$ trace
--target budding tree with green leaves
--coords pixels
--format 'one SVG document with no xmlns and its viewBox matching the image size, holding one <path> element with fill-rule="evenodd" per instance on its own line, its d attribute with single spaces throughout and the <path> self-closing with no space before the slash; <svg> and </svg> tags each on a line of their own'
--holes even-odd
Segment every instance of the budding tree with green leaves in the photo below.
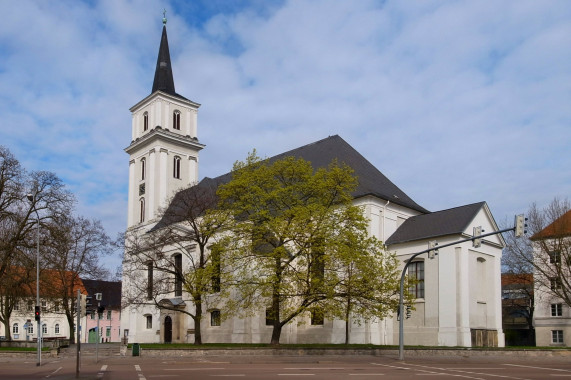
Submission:
<svg viewBox="0 0 571 380">
<path fill-rule="evenodd" d="M 326 168 L 313 168 L 310 162 L 290 156 L 276 161 L 262 160 L 253 151 L 245 161 L 234 164 L 231 181 L 219 187 L 220 207 L 234 216 L 226 231 L 232 236 L 222 248 L 223 264 L 229 275 L 224 284 L 233 288 L 233 296 L 224 304 L 228 314 L 251 315 L 266 310 L 266 315 L 273 325 L 271 344 L 279 344 L 282 328 L 296 317 L 310 312 L 334 317 L 338 316 L 348 320 L 347 314 L 360 313 L 363 317 L 376 316 L 381 317 L 395 308 L 394 299 L 398 278 L 396 258 L 385 251 L 381 243 L 367 236 L 367 221 L 360 207 L 353 205 L 352 192 L 358 184 L 350 167 L 333 162 Z"/>
</svg>

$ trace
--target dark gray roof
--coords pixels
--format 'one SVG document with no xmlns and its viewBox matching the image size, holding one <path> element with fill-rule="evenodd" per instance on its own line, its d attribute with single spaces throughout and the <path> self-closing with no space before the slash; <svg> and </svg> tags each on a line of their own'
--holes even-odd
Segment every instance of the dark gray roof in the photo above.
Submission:
<svg viewBox="0 0 571 380">
<path fill-rule="evenodd" d="M 327 167 L 335 158 L 340 164 L 344 163 L 353 169 L 358 181 L 357 189 L 352 194 L 355 199 L 369 195 L 378 197 L 422 213 L 429 212 L 419 205 L 394 184 L 358 152 L 337 134 L 318 141 L 269 158 L 270 162 L 292 156 L 311 162 L 313 168 Z M 230 172 L 215 178 L 205 178 L 197 185 L 214 191 L 221 184 L 229 182 L 232 178 L 232 173 Z M 174 198 L 165 214 L 170 215 L 178 214 L 175 209 L 181 207 L 177 203 L 177 198 L 182 198 L 179 192 Z M 169 217 L 162 220 L 152 229 L 154 230 L 179 221 Z M 180 192 L 188 191 L 188 189 Z"/>
<path fill-rule="evenodd" d="M 485 205 L 485 201 L 445 210 L 439 211 L 412 217 L 406 220 L 389 238 L 385 243 L 388 246 L 396 244 L 448 235 L 459 234 L 463 233 L 480 210 Z"/>
<path fill-rule="evenodd" d="M 93 296 L 91 303 L 92 305 L 96 305 L 95 294 L 98 293 L 102 293 L 102 297 L 101 304 L 107 307 L 121 307 L 121 294 L 122 282 L 118 281 L 111 281 L 93 280 L 81 279 L 88 293 L 88 296 Z"/>
<path fill-rule="evenodd" d="M 153 84 L 151 94 L 158 90 L 180 98 L 187 100 L 186 98 L 176 93 L 175 88 L 172 69 L 166 29 L 166 25 L 163 26 L 161 39 Z"/>
</svg>

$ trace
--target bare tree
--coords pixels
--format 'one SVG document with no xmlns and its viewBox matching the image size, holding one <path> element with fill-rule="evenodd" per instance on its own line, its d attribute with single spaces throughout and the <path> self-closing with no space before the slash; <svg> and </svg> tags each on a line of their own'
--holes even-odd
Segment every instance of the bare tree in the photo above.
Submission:
<svg viewBox="0 0 571 380">
<path fill-rule="evenodd" d="M 101 279 L 109 275 L 101 263 L 102 258 L 111 253 L 111 246 L 110 241 L 99 221 L 66 215 L 58 215 L 46 227 L 49 232 L 49 239 L 45 244 L 44 258 L 48 269 L 44 277 L 49 286 L 45 286 L 44 295 L 57 301 L 63 308 L 71 331 L 73 331 L 74 319 L 76 312 L 76 291 L 81 288 L 81 278 Z M 74 342 L 73 333 L 70 340 Z"/>
<path fill-rule="evenodd" d="M 194 322 L 194 344 L 202 344 L 201 323 L 207 295 L 211 299 L 218 298 L 222 293 L 220 285 L 220 262 L 215 238 L 225 225 L 227 218 L 216 209 L 218 201 L 215 190 L 215 185 L 206 181 L 179 192 L 172 200 L 169 207 L 163 211 L 161 221 L 148 233 L 142 234 L 140 230 L 127 231 L 125 243 L 126 247 L 124 261 L 126 270 L 124 274 L 125 282 L 123 299 L 125 304 L 136 305 L 153 304 L 160 309 L 179 312 L 191 317 Z M 190 308 L 181 302 L 186 296 L 193 303 Z"/>
<path fill-rule="evenodd" d="M 571 204 L 567 199 L 555 198 L 544 208 L 540 208 L 535 203 L 531 205 L 527 215 L 527 229 L 529 238 L 515 238 L 507 233 L 507 243 L 502 264 L 511 273 L 523 275 L 533 273 L 533 279 L 535 283 L 535 288 L 544 293 L 561 298 L 567 305 L 571 306 Z"/>
</svg>

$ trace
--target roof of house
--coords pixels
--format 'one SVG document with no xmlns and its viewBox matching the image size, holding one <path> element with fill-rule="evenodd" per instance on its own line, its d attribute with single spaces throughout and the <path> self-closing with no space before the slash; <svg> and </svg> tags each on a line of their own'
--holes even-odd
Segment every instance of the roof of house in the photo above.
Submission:
<svg viewBox="0 0 571 380">
<path fill-rule="evenodd" d="M 485 201 L 431 213 L 414 216 L 406 220 L 386 241 L 386 246 L 396 244 L 448 235 L 460 234 L 464 232 L 479 211 L 486 205 Z"/>
<path fill-rule="evenodd" d="M 65 293 L 72 296 L 79 290 L 82 294 L 86 294 L 86 290 L 82 281 L 79 277 L 76 272 L 68 271 L 62 271 L 51 269 L 42 269 L 39 276 L 40 282 L 39 286 L 40 290 L 40 296 L 50 298 L 59 298 Z M 36 292 L 36 270 L 31 268 L 21 267 L 10 267 L 10 275 L 15 283 L 19 284 L 18 290 L 20 295 L 26 297 L 31 296 L 35 296 Z M 0 287 L 0 295 L 3 289 Z"/>
<path fill-rule="evenodd" d="M 101 305 L 111 307 L 115 306 L 120 307 L 121 303 L 121 295 L 122 281 L 113 281 L 91 280 L 87 280 L 82 280 L 85 287 L 89 296 L 93 297 L 91 303 L 96 305 L 95 294 L 98 293 L 102 293 Z"/>
<path fill-rule="evenodd" d="M 358 181 L 358 186 L 352 194 L 355 199 L 369 195 L 377 197 L 422 213 L 430 212 L 415 202 L 350 145 L 338 135 L 334 135 L 307 145 L 279 154 L 268 159 L 270 163 L 291 156 L 309 161 L 315 169 L 327 167 L 334 159 L 340 164 L 345 164 L 352 168 Z M 215 189 L 221 184 L 229 182 L 232 178 L 232 171 L 215 178 L 205 178 L 197 185 L 206 188 Z M 165 218 L 152 229 L 154 230 L 178 221 L 171 218 Z M 177 208 L 177 194 L 168 209 Z M 188 188 L 180 192 L 190 191 Z M 174 214 L 167 211 L 167 214 Z"/>
<path fill-rule="evenodd" d="M 157 91 L 161 91 L 186 100 L 188 99 L 176 93 L 174 82 L 167 35 L 166 26 L 165 24 L 163 27 L 161 39 L 153 84 L 151 94 Z"/>
<path fill-rule="evenodd" d="M 568 211 L 545 228 L 532 236 L 530 239 L 533 240 L 538 240 L 554 238 L 562 237 L 571 236 L 571 210 Z"/>
</svg>

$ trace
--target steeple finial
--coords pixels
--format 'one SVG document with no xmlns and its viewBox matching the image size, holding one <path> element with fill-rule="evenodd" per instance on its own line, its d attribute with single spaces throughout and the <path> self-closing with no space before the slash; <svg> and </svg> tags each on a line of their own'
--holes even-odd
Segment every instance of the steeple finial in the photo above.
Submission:
<svg viewBox="0 0 571 380">
<path fill-rule="evenodd" d="M 162 20 L 164 25 L 166 25 L 167 21 L 166 14 L 166 9 L 164 9 L 163 12 L 163 20 Z"/>
</svg>

